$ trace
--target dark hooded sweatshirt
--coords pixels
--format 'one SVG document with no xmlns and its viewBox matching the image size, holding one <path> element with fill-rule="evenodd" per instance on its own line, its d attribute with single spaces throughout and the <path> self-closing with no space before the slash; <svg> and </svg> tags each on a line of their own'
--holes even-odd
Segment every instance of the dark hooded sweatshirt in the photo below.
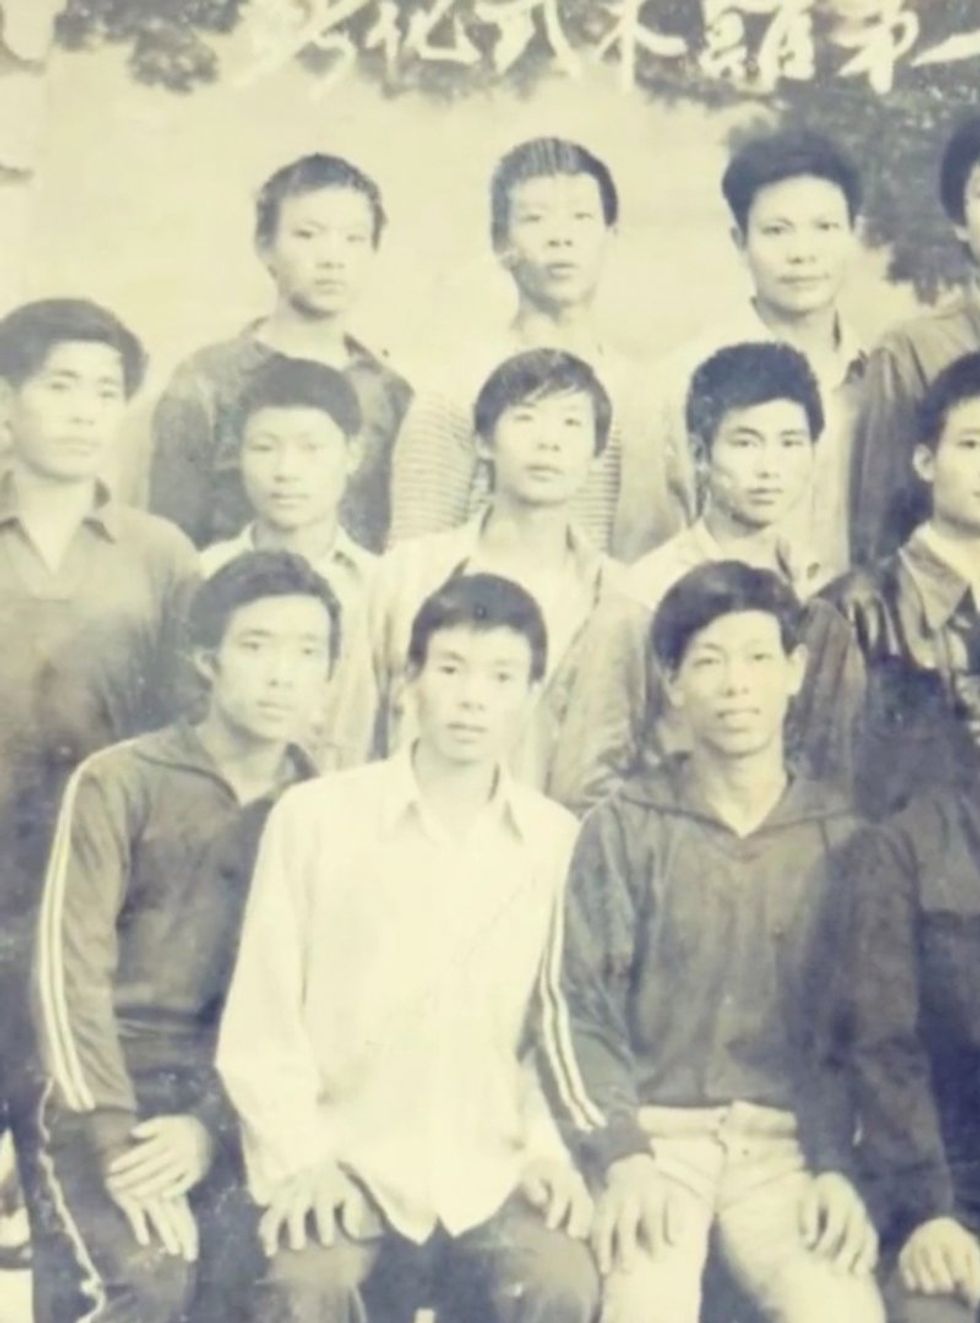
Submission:
<svg viewBox="0 0 980 1323">
<path fill-rule="evenodd" d="M 842 911 L 834 896 L 846 884 L 859 824 L 837 792 L 820 783 L 796 777 L 764 823 L 744 839 L 735 835 L 700 797 L 688 759 L 681 756 L 643 780 L 627 784 L 588 815 L 581 830 L 569 875 L 563 935 L 557 932 L 542 980 L 545 1072 L 557 1110 L 586 1162 L 603 1170 L 618 1159 L 650 1148 L 636 1115 L 641 1106 L 710 1107 L 742 1101 L 795 1112 L 805 1153 L 814 1169 L 840 1169 L 848 1163 L 851 1115 L 841 1072 L 817 1066 L 818 1048 L 825 1040 L 820 988 L 835 958 Z"/>
<path fill-rule="evenodd" d="M 219 1020 L 233 964 L 259 836 L 274 796 L 258 799 L 243 809 L 191 726 L 182 723 L 109 748 L 85 760 L 69 782 L 62 805 L 46 879 L 37 957 L 37 993 L 41 1036 L 58 1103 L 70 1113 L 83 1113 L 92 1146 L 106 1157 L 123 1148 L 136 1121 L 161 1110 L 192 1112 L 217 1135 L 230 1129 L 230 1109 L 212 1063 Z M 304 754 L 290 751 L 290 780 L 300 780 L 313 771 Z"/>
</svg>

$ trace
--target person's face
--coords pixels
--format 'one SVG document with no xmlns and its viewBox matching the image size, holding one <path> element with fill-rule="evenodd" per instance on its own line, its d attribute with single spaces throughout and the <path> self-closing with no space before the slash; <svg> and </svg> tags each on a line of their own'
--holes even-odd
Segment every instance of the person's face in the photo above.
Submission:
<svg viewBox="0 0 980 1323">
<path fill-rule="evenodd" d="M 802 648 L 789 655 L 784 651 L 778 621 L 769 613 L 749 610 L 721 616 L 693 636 L 675 673 L 665 680 L 671 702 L 682 712 L 695 744 L 729 757 L 745 757 L 770 747 L 781 736 L 790 700 L 800 690 L 805 660 Z"/>
<path fill-rule="evenodd" d="M 26 467 L 46 478 L 68 482 L 97 476 L 118 431 L 126 405 L 123 365 L 119 352 L 101 343 L 68 341 L 53 346 L 40 368 L 19 386 L 8 390 L 8 422 L 14 453 Z"/>
<path fill-rule="evenodd" d="M 980 265 L 980 160 L 974 166 L 967 180 L 964 195 L 964 224 L 954 226 L 957 237 L 967 245 L 974 263 Z"/>
<path fill-rule="evenodd" d="M 707 487 L 712 504 L 749 529 L 761 529 L 778 523 L 795 505 L 811 481 L 814 458 L 814 447 L 805 410 L 797 402 L 787 399 L 777 399 L 761 404 L 729 411 L 723 418 L 705 460 Z"/>
<path fill-rule="evenodd" d="M 758 191 L 749 211 L 745 233 L 735 230 L 735 241 L 745 258 L 757 296 L 762 303 L 788 316 L 799 316 L 831 306 L 838 298 L 855 245 L 854 228 L 849 218 L 846 197 L 838 186 L 820 177 L 800 176 L 778 182 Z"/>
<path fill-rule="evenodd" d="M 276 233 L 260 252 L 284 300 L 308 316 L 337 316 L 345 314 L 360 295 L 374 257 L 373 218 L 369 201 L 361 191 L 344 187 L 328 187 L 282 199 Z"/>
<path fill-rule="evenodd" d="M 312 596 L 296 594 L 261 598 L 238 608 L 231 616 L 217 651 L 198 654 L 198 664 L 211 683 L 211 707 L 220 713 L 226 725 L 250 741 L 275 743 L 293 738 L 320 701 L 329 672 L 330 621 L 324 604 Z"/>
<path fill-rule="evenodd" d="M 422 741 L 446 763 L 465 765 L 486 764 L 503 758 L 515 743 L 527 719 L 534 688 L 531 679 L 532 653 L 526 637 L 506 627 L 478 630 L 459 625 L 438 631 L 430 637 L 424 666 L 410 677 Z"/>
<path fill-rule="evenodd" d="M 250 504 L 262 520 L 281 531 L 293 530 L 337 514 L 353 462 L 354 447 L 330 416 L 314 407 L 267 407 L 258 410 L 247 419 L 242 439 L 241 466 L 243 482 Z"/>
<path fill-rule="evenodd" d="M 587 478 L 595 459 L 596 427 L 594 404 L 589 394 L 579 391 L 568 391 L 518 402 L 503 410 L 495 426 L 492 445 L 481 440 L 478 445 L 479 454 L 493 464 L 495 491 L 527 505 L 541 506 L 565 504 L 580 490 Z"/>
<path fill-rule="evenodd" d="M 522 294 L 534 305 L 551 310 L 563 309 L 589 302 L 595 294 L 611 234 L 604 218 L 601 195 L 597 181 L 589 173 L 544 175 L 516 183 L 509 193 L 507 240 L 500 254 Z"/>
<path fill-rule="evenodd" d="M 980 397 L 964 401 L 950 410 L 935 452 L 924 446 L 916 447 L 914 462 L 918 475 L 931 486 L 933 515 L 937 523 L 949 525 L 973 535 L 980 534 Z"/>
</svg>

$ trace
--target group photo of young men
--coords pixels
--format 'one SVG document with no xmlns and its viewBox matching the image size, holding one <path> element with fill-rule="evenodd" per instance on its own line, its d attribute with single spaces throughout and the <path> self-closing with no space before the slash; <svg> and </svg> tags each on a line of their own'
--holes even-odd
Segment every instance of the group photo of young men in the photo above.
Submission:
<svg viewBox="0 0 980 1323">
<path fill-rule="evenodd" d="M 752 289 L 742 305 L 640 368 L 606 341 L 594 308 L 621 210 L 614 173 L 583 143 L 549 136 L 514 143 L 487 180 L 487 242 L 516 296 L 513 320 L 464 349 L 467 368 L 436 385 L 413 380 L 351 333 L 354 313 L 388 225 L 383 181 L 327 151 L 287 161 L 255 189 L 254 254 L 270 278 L 266 312 L 214 344 L 191 344 L 153 405 L 146 503 L 124 504 L 105 479 L 148 371 L 149 349 L 116 311 L 76 295 L 32 300 L 0 317 L 0 398 L 6 434 L 0 474 L 0 1127 L 10 1136 L 30 1239 L 0 1255 L 31 1268 L 36 1323 L 416 1323 L 902 1323 L 970 1323 L 980 1311 L 980 116 L 945 125 L 935 190 L 972 268 L 957 294 L 866 345 L 841 313 L 841 294 L 861 238 L 862 170 L 832 139 L 806 130 L 757 133 L 732 151 L 717 185 Z"/>
</svg>

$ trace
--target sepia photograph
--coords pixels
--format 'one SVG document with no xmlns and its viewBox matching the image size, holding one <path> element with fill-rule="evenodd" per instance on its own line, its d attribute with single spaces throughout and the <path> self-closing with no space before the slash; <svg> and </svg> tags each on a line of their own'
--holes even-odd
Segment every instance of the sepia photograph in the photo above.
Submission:
<svg viewBox="0 0 980 1323">
<path fill-rule="evenodd" d="M 980 1318 L 980 0 L 0 0 L 0 1323 L 976 1323 Z"/>
</svg>

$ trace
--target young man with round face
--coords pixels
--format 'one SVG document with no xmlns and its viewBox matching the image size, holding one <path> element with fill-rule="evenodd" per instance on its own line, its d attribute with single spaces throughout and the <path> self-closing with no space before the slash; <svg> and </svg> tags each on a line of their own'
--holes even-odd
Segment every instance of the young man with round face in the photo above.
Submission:
<svg viewBox="0 0 980 1323">
<path fill-rule="evenodd" d="M 854 496 L 855 560 L 865 564 L 896 550 L 928 512 L 920 489 L 911 481 L 910 460 L 919 439 L 918 409 L 931 382 L 955 359 L 980 349 L 980 289 L 977 272 L 980 261 L 980 115 L 962 120 L 949 137 L 942 156 L 939 175 L 939 198 L 968 265 L 964 287 L 934 310 L 888 332 L 871 353 L 866 376 L 865 403 L 858 433 Z"/>
<path fill-rule="evenodd" d="M 118 1323 L 175 1323 L 188 1317 L 242 1320 L 257 1264 L 251 1255 L 244 1201 L 233 1194 L 242 1181 L 234 1120 L 212 1066 L 217 1024 L 234 955 L 260 825 L 278 792 L 313 769 L 289 740 L 321 693 L 336 649 L 340 610 L 329 588 L 300 556 L 263 550 L 238 557 L 208 580 L 191 603 L 188 644 L 208 693 L 203 716 L 104 750 L 84 762 L 67 786 L 46 879 L 37 966 L 42 1041 L 54 1091 L 45 1113 L 45 1167 L 61 1220 L 73 1230 L 91 1308 Z M 64 1323 L 64 1317 L 38 1310 L 43 1323 Z"/>
<path fill-rule="evenodd" d="M 868 670 L 869 695 L 860 730 L 858 790 L 865 810 L 876 815 L 900 807 L 915 789 L 945 782 L 976 760 L 969 727 L 980 725 L 980 357 L 977 352 L 953 361 L 930 385 L 920 408 L 919 439 L 911 459 L 930 514 L 898 551 L 832 585 L 826 595 L 851 622 Z"/>
<path fill-rule="evenodd" d="M 405 691 L 405 660 L 412 619 L 421 601 L 452 574 L 486 571 L 514 580 L 532 594 L 547 621 L 550 667 L 533 714 L 514 753 L 513 770 L 543 789 L 549 784 L 552 751 L 567 710 L 566 696 L 580 658 L 579 641 L 596 605 L 617 577 L 618 566 L 591 548 L 572 521 L 575 499 L 602 458 L 609 434 L 611 411 L 609 396 L 587 363 L 560 350 L 534 350 L 518 354 L 498 366 L 482 385 L 472 413 L 479 454 L 493 469 L 493 492 L 487 510 L 459 528 L 408 540 L 383 556 L 367 601 L 367 652 L 359 663 L 348 665 L 350 699 L 338 698 L 337 742 L 361 758 L 386 755 L 412 738 L 414 718 Z"/>
<path fill-rule="evenodd" d="M 771 572 L 724 560 L 692 570 L 667 592 L 653 621 L 652 645 L 671 704 L 683 713 L 691 750 L 624 784 L 589 815 L 582 826 L 569 874 L 565 920 L 548 955 L 542 995 L 550 1010 L 545 1043 L 553 1094 L 586 1169 L 602 1180 L 591 1235 L 603 1281 L 605 1315 L 622 1323 L 697 1323 L 701 1309 L 701 1280 L 711 1238 L 742 1287 L 771 1321 L 808 1323 L 836 1317 L 882 1323 L 885 1315 L 873 1280 L 876 1234 L 847 1175 L 853 1127 L 839 1079 L 811 1049 L 812 1002 L 835 954 L 824 917 L 844 877 L 857 823 L 837 790 L 791 771 L 784 736 L 788 708 L 803 684 L 806 660 L 800 632 L 800 608 L 788 586 Z"/>
<path fill-rule="evenodd" d="M 154 414 L 154 446 L 150 477 L 150 507 L 180 525 L 199 547 L 239 534 L 250 513 L 237 478 L 239 444 L 234 407 L 251 379 L 274 356 L 317 362 L 343 373 L 356 393 L 362 418 L 359 458 L 346 494 L 342 515 L 345 530 L 369 549 L 380 552 L 387 538 L 389 474 L 392 446 L 412 392 L 406 381 L 349 333 L 350 316 L 370 274 L 386 220 L 379 187 L 355 166 L 338 157 L 314 153 L 280 168 L 261 188 L 256 207 L 255 242 L 257 254 L 273 280 L 277 297 L 270 312 L 230 340 L 202 348 L 179 365 Z"/>
<path fill-rule="evenodd" d="M 792 751 L 821 776 L 846 775 L 851 755 L 851 726 L 862 695 L 860 657 L 846 624 L 828 604 L 809 599 L 830 577 L 815 550 L 793 534 L 794 512 L 809 501 L 825 424 L 820 389 L 804 355 L 786 345 L 771 341 L 727 346 L 710 357 L 693 373 L 686 412 L 701 514 L 697 521 L 630 566 L 623 578 L 623 594 L 605 601 L 591 619 L 554 760 L 552 789 L 561 802 L 581 812 L 649 758 L 683 747 L 688 739 L 681 716 L 668 705 L 649 648 L 649 620 L 665 594 L 689 569 L 728 558 L 777 573 L 807 604 L 804 625 L 809 657 L 805 685 L 793 708 Z"/>
<path fill-rule="evenodd" d="M 555 921 L 575 826 L 569 815 L 538 793 L 511 780 L 504 763 L 547 671 L 547 637 L 541 611 L 525 589 L 494 574 L 456 575 L 421 603 L 410 626 L 407 681 L 417 719 L 415 738 L 389 760 L 334 774 L 286 793 L 270 817 L 261 848 L 216 1060 L 243 1126 L 251 1192 L 261 1208 L 260 1234 L 269 1263 L 254 1299 L 254 1319 L 411 1320 L 422 1305 L 504 1323 L 592 1323 L 597 1305 L 597 1276 L 584 1242 L 592 1209 L 584 1184 L 559 1138 L 526 1048 L 538 1038 L 535 990 L 549 928 Z"/>
<path fill-rule="evenodd" d="M 815 463 L 809 508 L 793 511 L 793 528 L 816 550 L 827 574 L 841 573 L 850 566 L 850 480 L 854 428 L 865 355 L 841 315 L 837 303 L 856 248 L 862 186 L 855 167 L 834 143 L 816 134 L 786 132 L 753 139 L 735 153 L 723 176 L 722 190 L 733 219 L 732 239 L 749 275 L 753 294 L 744 310 L 671 353 L 656 369 L 649 407 L 655 417 L 655 452 L 667 466 L 674 531 L 698 516 L 696 483 L 684 426 L 685 400 L 691 377 L 698 364 L 725 345 L 769 339 L 784 342 L 805 355 L 819 383 L 828 424 Z M 630 546 L 622 554 L 631 561 L 658 544 L 661 476 L 638 462 L 634 469 L 624 457 L 623 484 L 629 500 Z"/>
<path fill-rule="evenodd" d="M 467 345 L 443 367 L 440 380 L 418 394 L 397 442 L 394 458 L 392 500 L 392 542 L 461 525 L 488 497 L 488 469 L 474 450 L 469 402 L 496 362 L 535 347 L 561 349 L 585 360 L 599 376 L 615 403 L 609 444 L 574 504 L 575 521 L 598 549 L 616 554 L 621 501 L 625 499 L 620 477 L 621 449 L 639 447 L 644 463 L 649 457 L 636 369 L 599 338 L 593 309 L 606 257 L 614 240 L 620 205 L 615 185 L 607 165 L 579 144 L 556 138 L 540 138 L 520 144 L 499 161 L 491 182 L 491 238 L 498 260 L 513 280 L 518 305 L 512 324 L 490 344 Z"/>
</svg>

